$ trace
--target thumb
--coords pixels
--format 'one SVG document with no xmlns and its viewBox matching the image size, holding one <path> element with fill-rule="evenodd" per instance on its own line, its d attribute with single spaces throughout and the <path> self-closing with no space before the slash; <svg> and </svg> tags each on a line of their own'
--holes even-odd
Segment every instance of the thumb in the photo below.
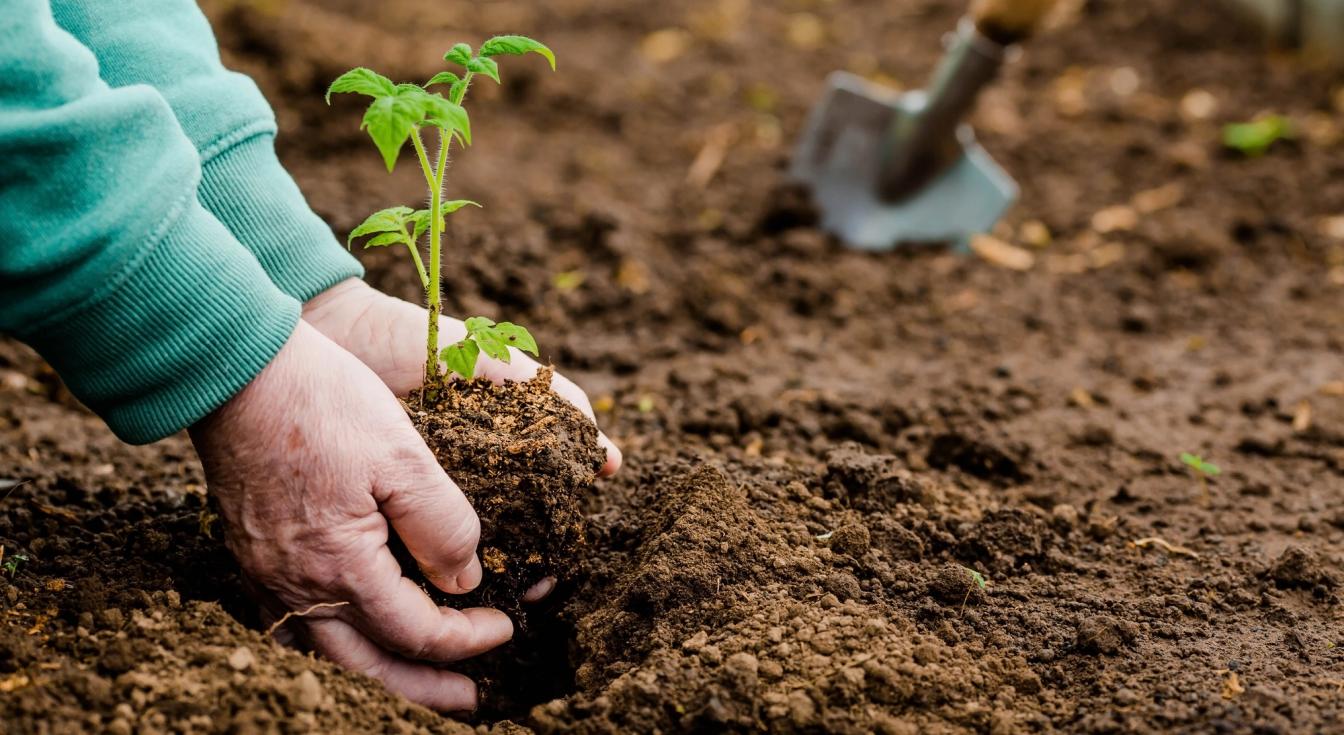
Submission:
<svg viewBox="0 0 1344 735">
<path fill-rule="evenodd" d="M 397 465 L 379 477 L 375 495 L 382 511 L 426 576 L 436 587 L 451 594 L 461 594 L 474 589 L 482 580 L 482 569 L 476 554 L 480 533 L 479 519 L 462 491 L 447 475 L 418 435 L 414 433 L 403 442 Z"/>
</svg>

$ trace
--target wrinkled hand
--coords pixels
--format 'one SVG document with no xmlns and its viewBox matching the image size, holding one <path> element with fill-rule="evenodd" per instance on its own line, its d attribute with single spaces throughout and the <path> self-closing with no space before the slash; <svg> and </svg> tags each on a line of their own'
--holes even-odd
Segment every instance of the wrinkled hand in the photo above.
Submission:
<svg viewBox="0 0 1344 735">
<path fill-rule="evenodd" d="M 269 366 L 234 398 L 190 429 L 225 523 L 226 542 L 267 612 L 275 617 L 320 603 L 349 603 L 338 607 L 323 607 L 291 624 L 316 650 L 340 664 L 382 680 L 393 691 L 438 710 L 468 710 L 476 705 L 476 688 L 469 678 L 428 665 L 474 656 L 510 639 L 513 625 L 504 613 L 487 609 L 456 610 L 438 607 L 402 570 L 387 546 L 390 522 L 432 583 L 449 594 L 469 591 L 481 581 L 482 571 L 476 553 L 480 522 L 462 493 L 439 466 L 390 390 L 359 360 L 303 322 Z"/>
<path fill-rule="evenodd" d="M 339 345 L 362 360 L 398 395 L 404 395 L 422 385 L 425 356 L 426 310 L 380 292 L 361 281 L 352 279 L 342 282 L 309 301 L 304 308 L 304 319 Z M 526 354 L 512 348 L 511 363 L 504 363 L 481 354 L 477 373 L 494 381 L 518 381 L 531 379 L 541 366 Z M 557 372 L 552 381 L 553 389 L 591 419 L 596 419 L 584 390 Z M 444 316 L 440 323 L 440 343 L 445 346 L 466 337 L 466 329 L 461 321 Z M 618 471 L 622 459 L 620 451 L 606 435 L 599 432 L 599 441 L 606 450 L 607 460 L 600 474 L 608 476 Z"/>
</svg>

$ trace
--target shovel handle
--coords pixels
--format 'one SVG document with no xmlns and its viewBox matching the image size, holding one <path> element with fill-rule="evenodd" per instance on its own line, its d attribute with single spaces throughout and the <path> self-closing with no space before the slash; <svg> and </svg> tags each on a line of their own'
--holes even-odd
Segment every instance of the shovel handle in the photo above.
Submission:
<svg viewBox="0 0 1344 735">
<path fill-rule="evenodd" d="M 1056 0 L 976 0 L 972 9 L 971 15 L 979 32 L 990 39 L 1005 46 L 1020 42 L 1031 36 L 1044 18 L 1055 5 Z"/>
</svg>

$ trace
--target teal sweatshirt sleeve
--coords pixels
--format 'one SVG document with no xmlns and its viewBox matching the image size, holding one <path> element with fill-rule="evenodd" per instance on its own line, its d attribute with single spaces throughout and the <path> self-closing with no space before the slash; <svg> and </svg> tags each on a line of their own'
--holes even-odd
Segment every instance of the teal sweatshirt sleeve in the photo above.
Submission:
<svg viewBox="0 0 1344 735">
<path fill-rule="evenodd" d="M 12 334 L 39 351 L 79 397 L 126 442 L 149 442 L 186 427 L 227 400 L 259 373 L 286 341 L 299 320 L 300 304 L 274 286 L 256 259 L 198 202 L 199 157 L 162 96 L 148 86 L 109 87 L 99 76 L 95 56 L 55 23 L 48 0 L 9 0 L 0 14 L 0 201 L 0 332 Z"/>
<path fill-rule="evenodd" d="M 114 87 L 146 83 L 162 93 L 199 153 L 202 164 L 201 202 L 256 256 L 279 289 L 303 302 L 344 279 L 363 276 L 359 263 L 336 239 L 324 221 L 311 211 L 297 186 L 279 162 L 273 147 L 277 126 L 270 107 L 252 80 L 224 68 L 209 24 L 193 0 L 51 0 L 56 21 L 97 55 L 103 79 Z"/>
</svg>

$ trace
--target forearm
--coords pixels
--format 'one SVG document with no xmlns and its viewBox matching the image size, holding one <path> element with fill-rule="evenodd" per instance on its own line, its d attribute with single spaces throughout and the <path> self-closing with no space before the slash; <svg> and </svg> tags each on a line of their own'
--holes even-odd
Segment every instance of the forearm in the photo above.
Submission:
<svg viewBox="0 0 1344 735">
<path fill-rule="evenodd" d="M 99 79 L 93 55 L 55 25 L 46 0 L 14 0 L 0 17 L 0 158 L 7 165 L 0 198 L 0 328 L 38 348 L 76 394 L 127 441 L 146 442 L 181 429 L 215 408 L 252 379 L 280 348 L 297 322 L 299 305 L 272 286 L 257 262 L 197 200 L 198 158 L 165 101 L 149 87 L 110 88 Z"/>
<path fill-rule="evenodd" d="M 199 199 L 259 261 L 273 282 L 284 292 L 303 302 L 345 279 L 363 275 L 359 264 L 338 242 L 322 219 L 312 212 L 298 188 L 273 152 L 276 124 L 269 105 L 250 78 L 229 71 L 222 65 L 209 24 L 192 0 L 52 0 L 57 22 L 97 55 L 103 77 L 113 88 L 146 83 L 161 92 L 199 153 L 202 169 Z"/>
</svg>

